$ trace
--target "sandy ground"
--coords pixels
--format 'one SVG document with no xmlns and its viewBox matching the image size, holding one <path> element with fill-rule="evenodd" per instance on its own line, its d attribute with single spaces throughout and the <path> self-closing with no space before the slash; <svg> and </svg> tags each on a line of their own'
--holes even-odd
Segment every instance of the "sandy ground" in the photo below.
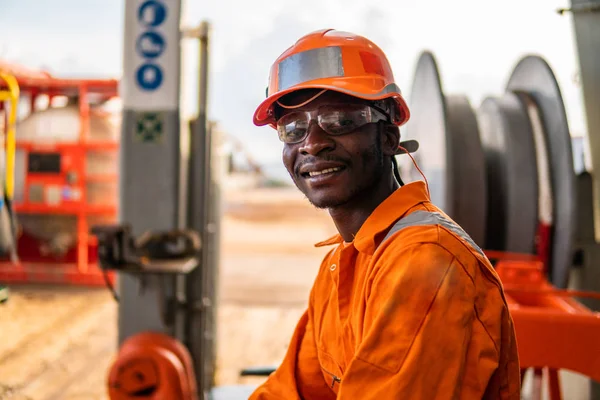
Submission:
<svg viewBox="0 0 600 400">
<path fill-rule="evenodd" d="M 224 211 L 220 294 L 218 360 L 216 379 L 218 384 L 245 383 L 249 381 L 237 378 L 239 370 L 248 366 L 277 364 L 283 357 L 295 325 L 306 306 L 310 288 L 327 248 L 315 248 L 314 243 L 329 237 L 336 231 L 326 212 L 314 209 L 295 189 L 285 190 L 264 189 L 242 194 L 228 193 L 227 207 Z"/>
<path fill-rule="evenodd" d="M 230 192 L 225 195 L 220 280 L 220 300 L 218 314 L 218 361 L 216 379 L 218 384 L 256 383 L 261 380 L 240 379 L 237 372 L 244 367 L 278 363 L 283 356 L 295 325 L 305 306 L 308 293 L 321 259 L 327 250 L 314 248 L 313 243 L 332 235 L 334 229 L 327 215 L 311 207 L 295 189 L 262 189 L 242 192 Z M 116 348 L 116 304 L 106 289 L 94 289 L 33 285 L 12 287 L 11 301 L 0 306 L 0 400 L 84 400 L 107 399 L 105 385 L 106 375 Z"/>
</svg>

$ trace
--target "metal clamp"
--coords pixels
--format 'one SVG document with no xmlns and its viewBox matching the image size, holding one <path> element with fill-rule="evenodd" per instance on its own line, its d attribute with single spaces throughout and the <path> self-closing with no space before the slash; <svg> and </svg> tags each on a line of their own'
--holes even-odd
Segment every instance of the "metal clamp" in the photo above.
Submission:
<svg viewBox="0 0 600 400">
<path fill-rule="evenodd" d="M 199 256 L 201 245 L 200 237 L 197 232 L 189 230 L 178 230 L 158 232 L 147 232 L 136 238 L 132 237 L 130 225 L 99 225 L 92 228 L 91 233 L 98 238 L 98 257 L 100 267 L 105 270 L 115 270 L 132 273 L 169 274 L 187 274 L 197 267 L 200 261 Z"/>
</svg>

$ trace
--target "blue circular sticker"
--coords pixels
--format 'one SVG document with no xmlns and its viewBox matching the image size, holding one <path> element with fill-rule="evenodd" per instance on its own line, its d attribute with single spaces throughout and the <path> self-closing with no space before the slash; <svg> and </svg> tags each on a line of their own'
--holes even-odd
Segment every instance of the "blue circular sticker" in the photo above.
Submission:
<svg viewBox="0 0 600 400">
<path fill-rule="evenodd" d="M 167 11 L 163 3 L 156 0 L 148 0 L 143 3 L 139 8 L 138 13 L 138 21 L 147 27 L 154 27 L 158 26 L 164 22 L 166 18 Z"/>
<path fill-rule="evenodd" d="M 163 80 L 163 73 L 160 67 L 154 64 L 150 64 L 146 63 L 141 65 L 138 69 L 136 75 L 136 79 L 138 84 L 143 90 L 147 90 L 149 91 L 157 89 L 161 84 Z"/>
<path fill-rule="evenodd" d="M 144 58 L 155 58 L 159 56 L 164 52 L 165 46 L 165 41 L 163 37 L 159 34 L 155 32 L 146 32 L 139 36 L 136 45 L 136 49 L 139 55 Z"/>
</svg>

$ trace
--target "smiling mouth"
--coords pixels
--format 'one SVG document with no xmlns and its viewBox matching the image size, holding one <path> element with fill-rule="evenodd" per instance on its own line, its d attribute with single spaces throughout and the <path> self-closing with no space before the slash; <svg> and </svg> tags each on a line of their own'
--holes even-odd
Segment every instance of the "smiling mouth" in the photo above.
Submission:
<svg viewBox="0 0 600 400">
<path fill-rule="evenodd" d="M 318 171 L 314 171 L 302 173 L 301 176 L 305 178 L 314 177 L 330 174 L 332 174 L 341 171 L 346 168 L 342 167 L 332 167 L 334 168 L 329 168 Z"/>
</svg>

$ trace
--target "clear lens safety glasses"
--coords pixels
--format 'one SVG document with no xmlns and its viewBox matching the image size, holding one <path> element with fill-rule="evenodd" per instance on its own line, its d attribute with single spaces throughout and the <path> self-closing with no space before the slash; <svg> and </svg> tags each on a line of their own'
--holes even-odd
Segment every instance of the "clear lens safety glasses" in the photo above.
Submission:
<svg viewBox="0 0 600 400">
<path fill-rule="evenodd" d="M 277 121 L 277 129 L 280 140 L 285 143 L 290 144 L 301 143 L 307 136 L 311 122 L 315 121 L 321 129 L 330 135 L 334 136 L 338 136 L 350 133 L 369 123 L 375 123 L 382 120 L 389 121 L 389 117 L 384 113 L 369 105 L 353 104 L 346 104 L 344 105 L 326 105 L 312 111 L 297 111 L 286 114 Z"/>
</svg>

